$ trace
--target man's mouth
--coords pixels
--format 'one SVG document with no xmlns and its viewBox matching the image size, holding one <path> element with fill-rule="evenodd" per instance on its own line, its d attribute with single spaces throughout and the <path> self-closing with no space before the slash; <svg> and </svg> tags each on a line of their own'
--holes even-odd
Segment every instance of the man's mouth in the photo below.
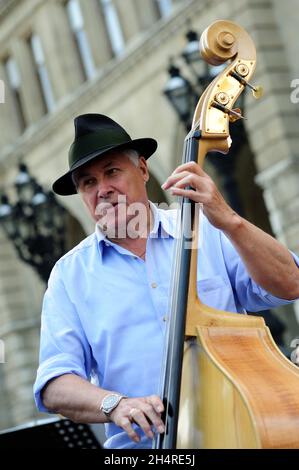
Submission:
<svg viewBox="0 0 299 470">
<path fill-rule="evenodd" d="M 104 217 L 109 214 L 114 213 L 119 210 L 119 206 L 123 204 L 123 202 L 115 201 L 117 202 L 102 202 L 97 205 L 95 213 L 97 213 L 95 214 L 101 218 Z"/>
</svg>

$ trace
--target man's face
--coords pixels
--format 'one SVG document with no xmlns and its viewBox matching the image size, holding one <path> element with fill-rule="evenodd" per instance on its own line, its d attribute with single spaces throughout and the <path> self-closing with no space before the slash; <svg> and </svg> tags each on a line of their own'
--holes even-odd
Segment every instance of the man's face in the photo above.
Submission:
<svg viewBox="0 0 299 470">
<path fill-rule="evenodd" d="M 145 184 L 149 180 L 149 175 L 146 163 L 145 157 L 139 157 L 137 166 L 132 162 L 128 156 L 117 152 L 113 152 L 108 154 L 89 164 L 77 170 L 75 176 L 78 192 L 81 196 L 91 215 L 108 237 L 114 238 L 113 233 L 118 237 L 125 233 L 129 222 L 134 216 L 134 207 L 142 205 L 146 209 L 148 202 Z"/>
</svg>

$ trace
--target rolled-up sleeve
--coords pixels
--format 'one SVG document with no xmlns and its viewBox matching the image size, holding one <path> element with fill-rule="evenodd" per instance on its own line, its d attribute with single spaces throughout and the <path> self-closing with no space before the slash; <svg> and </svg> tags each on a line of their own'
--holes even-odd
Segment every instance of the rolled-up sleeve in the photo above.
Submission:
<svg viewBox="0 0 299 470">
<path fill-rule="evenodd" d="M 238 301 L 242 307 L 246 310 L 254 312 L 270 308 L 274 308 L 294 302 L 294 300 L 298 299 L 288 300 L 277 297 L 273 295 L 264 289 L 251 278 L 248 273 L 246 267 L 235 248 L 225 235 L 220 232 L 221 241 L 223 254 L 230 281 Z M 295 262 L 299 268 L 299 257 L 291 252 L 291 253 Z M 282 283 L 283 281 L 283 273 L 282 275 Z"/>
<path fill-rule="evenodd" d="M 34 387 L 34 396 L 37 407 L 40 411 L 49 412 L 42 403 L 41 396 L 41 391 L 48 381 L 56 377 L 69 373 L 78 375 L 86 379 L 90 379 L 91 365 L 91 357 L 90 348 L 86 338 L 79 318 L 75 307 L 71 301 L 65 288 L 63 281 L 63 277 L 58 263 L 52 271 L 49 281 L 48 288 L 45 294 L 43 304 L 41 324 L 40 355 L 40 362 Z"/>
</svg>

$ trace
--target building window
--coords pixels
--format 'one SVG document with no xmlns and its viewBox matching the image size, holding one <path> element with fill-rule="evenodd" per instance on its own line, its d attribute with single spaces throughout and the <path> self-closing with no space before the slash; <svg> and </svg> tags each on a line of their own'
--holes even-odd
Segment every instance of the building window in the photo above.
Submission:
<svg viewBox="0 0 299 470">
<path fill-rule="evenodd" d="M 159 11 L 161 17 L 164 18 L 170 16 L 170 15 L 172 11 L 172 0 L 155 0 L 157 4 Z"/>
<path fill-rule="evenodd" d="M 114 4 L 113 4 L 112 0 L 100 0 L 104 17 L 107 30 L 113 54 L 116 56 L 120 55 L 123 51 L 125 47 L 125 43 L 122 30 L 117 11 Z"/>
<path fill-rule="evenodd" d="M 42 45 L 40 39 L 37 35 L 33 34 L 29 40 L 34 61 L 36 68 L 42 95 L 47 112 L 51 112 L 55 107 L 55 101 L 53 92 L 48 73 L 46 66 L 45 61 Z"/>
<path fill-rule="evenodd" d="M 5 60 L 4 64 L 9 86 L 12 92 L 14 104 L 15 110 L 16 108 L 16 113 L 18 120 L 19 127 L 21 132 L 23 132 L 27 125 L 26 121 L 22 102 L 21 97 L 21 79 L 18 67 L 15 59 L 10 57 Z"/>
<path fill-rule="evenodd" d="M 67 12 L 69 20 L 75 39 L 79 55 L 80 60 L 84 74 L 86 79 L 92 78 L 95 74 L 96 69 L 86 33 L 84 26 L 84 20 L 80 6 L 79 1 L 77 0 L 69 0 L 66 5 L 67 5 Z"/>
</svg>

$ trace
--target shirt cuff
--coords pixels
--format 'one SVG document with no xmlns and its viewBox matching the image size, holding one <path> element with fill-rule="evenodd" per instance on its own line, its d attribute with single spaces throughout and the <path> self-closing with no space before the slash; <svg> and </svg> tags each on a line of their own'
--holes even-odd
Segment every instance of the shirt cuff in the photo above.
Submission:
<svg viewBox="0 0 299 470">
<path fill-rule="evenodd" d="M 255 283 L 253 283 L 253 289 L 254 293 L 261 297 L 265 298 L 269 304 L 269 308 L 273 307 L 278 307 L 284 305 L 290 304 L 298 300 L 299 300 L 299 297 L 290 300 L 281 298 L 273 295 L 264 289 L 259 285 Z M 291 254 L 299 270 L 299 258 L 297 255 L 290 251 Z"/>
<path fill-rule="evenodd" d="M 51 380 L 65 374 L 73 374 L 81 377 L 86 380 L 88 380 L 85 371 L 76 365 L 71 366 L 66 364 L 66 362 L 63 366 L 57 364 L 50 367 L 48 363 L 50 361 L 45 361 L 39 368 L 37 374 L 37 378 L 33 389 L 34 393 L 34 397 L 36 405 L 39 411 L 48 413 L 52 413 L 50 409 L 49 411 L 44 405 L 41 397 L 41 393 L 46 384 Z"/>
</svg>

